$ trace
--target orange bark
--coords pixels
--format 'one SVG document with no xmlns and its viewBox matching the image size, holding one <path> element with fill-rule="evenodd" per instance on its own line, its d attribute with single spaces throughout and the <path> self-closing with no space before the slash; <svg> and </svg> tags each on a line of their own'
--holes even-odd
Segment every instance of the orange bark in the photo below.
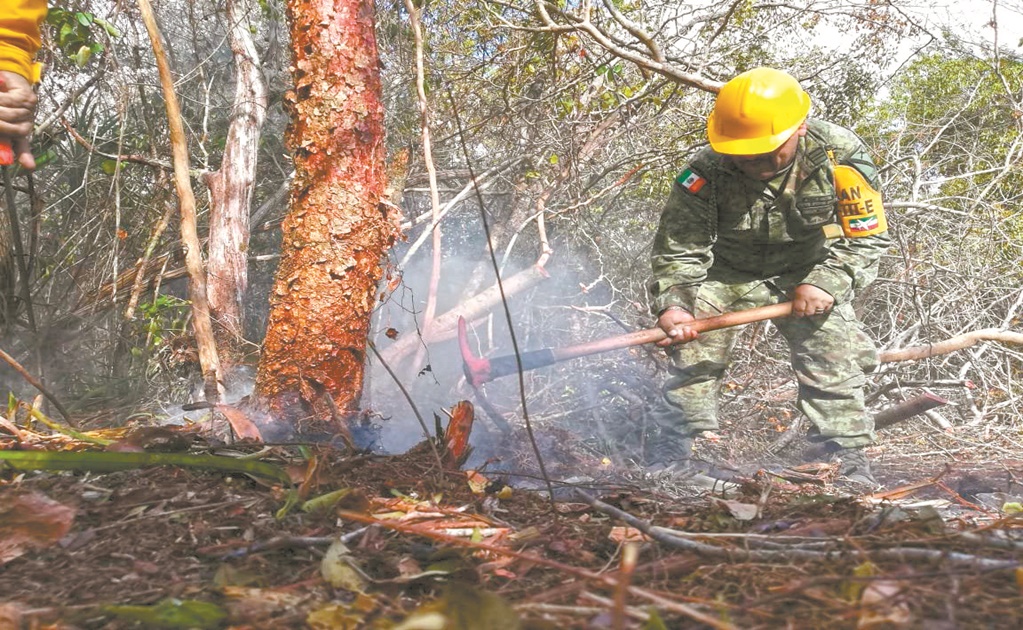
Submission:
<svg viewBox="0 0 1023 630">
<path fill-rule="evenodd" d="M 285 97 L 293 118 L 286 137 L 294 154 L 296 173 L 291 195 L 291 210 L 282 225 L 283 238 L 280 263 L 271 297 L 271 314 L 257 378 L 257 397 L 277 421 L 322 420 L 357 410 L 363 382 L 365 353 L 377 283 L 382 275 L 382 257 L 397 235 L 381 202 L 385 187 L 385 160 L 383 112 L 372 2 L 355 0 L 290 0 L 288 5 L 294 59 L 292 69 L 296 89 Z"/>
</svg>

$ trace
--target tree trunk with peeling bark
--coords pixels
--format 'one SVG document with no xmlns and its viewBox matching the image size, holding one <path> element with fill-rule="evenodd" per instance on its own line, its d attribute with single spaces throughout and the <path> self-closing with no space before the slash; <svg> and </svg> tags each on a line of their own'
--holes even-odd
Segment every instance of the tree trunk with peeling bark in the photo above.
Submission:
<svg viewBox="0 0 1023 630">
<path fill-rule="evenodd" d="M 226 7 L 236 71 L 234 106 L 223 158 L 220 169 L 206 177 L 212 200 L 210 217 L 208 263 L 208 299 L 215 324 L 214 329 L 225 370 L 241 358 L 244 320 L 244 298 L 248 282 L 248 246 L 250 234 L 249 215 L 254 186 L 260 135 L 267 109 L 267 87 L 261 71 L 258 56 L 250 34 L 247 13 L 248 0 L 228 0 Z"/>
<path fill-rule="evenodd" d="M 372 2 L 355 0 L 289 0 L 288 9 L 292 39 L 294 88 L 286 97 L 292 118 L 287 137 L 297 166 L 289 213 L 284 221 L 281 259 L 271 296 L 271 313 L 256 383 L 256 397 L 277 423 L 332 419 L 357 410 L 363 382 L 367 340 L 384 254 L 396 238 L 396 225 L 381 203 L 386 181 L 383 112 Z"/>
</svg>

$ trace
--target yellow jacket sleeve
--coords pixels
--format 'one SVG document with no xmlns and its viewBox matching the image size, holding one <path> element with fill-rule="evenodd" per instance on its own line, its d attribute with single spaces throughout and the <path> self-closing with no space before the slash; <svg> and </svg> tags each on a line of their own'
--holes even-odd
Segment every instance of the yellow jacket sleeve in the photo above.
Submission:
<svg viewBox="0 0 1023 630">
<path fill-rule="evenodd" d="M 46 0 L 3 0 L 4 8 L 0 13 L 0 70 L 18 73 L 36 83 L 39 79 L 39 66 L 32 62 L 41 45 L 40 27 L 47 14 Z"/>
</svg>

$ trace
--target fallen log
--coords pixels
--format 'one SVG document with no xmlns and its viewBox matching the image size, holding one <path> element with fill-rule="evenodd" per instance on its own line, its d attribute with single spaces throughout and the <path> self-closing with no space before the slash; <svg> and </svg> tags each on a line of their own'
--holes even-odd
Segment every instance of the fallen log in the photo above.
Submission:
<svg viewBox="0 0 1023 630">
<path fill-rule="evenodd" d="M 874 415 L 875 429 L 883 429 L 914 416 L 949 403 L 944 398 L 928 392 L 913 397 L 909 399 L 882 410 Z"/>
<path fill-rule="evenodd" d="M 947 404 L 948 400 L 928 392 L 913 397 L 893 405 L 878 412 L 873 416 L 875 430 L 885 429 L 914 416 Z M 770 453 L 778 453 L 796 439 L 801 434 L 803 426 L 803 419 L 801 415 L 781 436 L 769 445 L 766 451 Z M 823 457 L 825 453 L 824 447 L 818 446 L 819 452 L 811 456 Z"/>
<path fill-rule="evenodd" d="M 382 360 L 393 365 L 402 365 L 405 358 L 424 344 L 431 344 L 456 337 L 459 319 L 463 316 L 471 320 L 486 315 L 502 298 L 502 289 L 504 296 L 517 294 L 538 284 L 550 275 L 542 268 L 534 265 L 504 280 L 500 286 L 495 284 L 434 319 L 421 338 L 413 334 L 409 334 L 385 349 L 381 350 Z"/>
</svg>

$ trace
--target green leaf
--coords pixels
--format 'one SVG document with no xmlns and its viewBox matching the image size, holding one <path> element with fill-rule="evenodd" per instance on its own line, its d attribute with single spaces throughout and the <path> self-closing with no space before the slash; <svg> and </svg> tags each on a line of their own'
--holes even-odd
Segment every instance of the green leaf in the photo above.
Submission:
<svg viewBox="0 0 1023 630">
<path fill-rule="evenodd" d="M 110 37 L 115 38 L 120 36 L 119 30 L 107 21 L 97 17 L 94 17 L 93 19 L 95 23 L 99 24 L 107 33 Z"/>
<path fill-rule="evenodd" d="M 559 163 L 559 159 L 557 154 L 552 154 L 549 159 L 549 163 L 552 165 L 556 165 Z"/>
<path fill-rule="evenodd" d="M 352 488 L 343 488 L 319 496 L 309 500 L 304 503 L 301 508 L 303 512 L 312 512 L 331 508 L 335 505 L 343 498 L 352 492 Z"/>
<path fill-rule="evenodd" d="M 35 160 L 37 169 L 38 169 L 49 163 L 54 161 L 56 157 L 56 152 L 51 149 L 41 155 L 35 156 Z"/>
<path fill-rule="evenodd" d="M 648 609 L 650 616 L 646 623 L 642 626 L 642 630 L 668 630 L 666 625 L 659 615 L 655 608 Z"/>
<path fill-rule="evenodd" d="M 75 16 L 78 23 L 83 26 L 88 27 L 92 24 L 93 20 L 93 16 L 91 14 L 80 12 L 76 12 Z"/>
<path fill-rule="evenodd" d="M 92 51 L 90 47 L 82 45 L 78 50 L 78 51 L 74 57 L 76 64 L 80 67 L 84 67 L 92 55 Z"/>
<path fill-rule="evenodd" d="M 298 490 L 293 488 L 288 490 L 285 496 L 284 504 L 279 508 L 275 514 L 275 518 L 278 520 L 283 520 L 294 508 L 299 502 Z"/>
<path fill-rule="evenodd" d="M 321 562 L 321 574 L 324 580 L 336 588 L 341 588 L 349 591 L 364 592 L 368 584 L 362 574 L 355 566 L 355 562 L 346 546 L 341 541 L 335 541 L 328 549 Z"/>
<path fill-rule="evenodd" d="M 227 613 L 218 606 L 212 603 L 193 600 L 166 599 L 153 606 L 104 606 L 103 611 L 124 620 L 139 622 L 147 627 L 177 629 L 185 629 L 198 628 L 203 630 L 219 628 L 227 618 Z"/>
<path fill-rule="evenodd" d="M 853 575 L 856 579 L 842 582 L 840 587 L 844 598 L 848 601 L 853 602 L 858 601 L 867 583 L 863 578 L 874 578 L 878 573 L 878 567 L 872 563 L 868 561 L 856 566 L 853 570 Z"/>
</svg>

